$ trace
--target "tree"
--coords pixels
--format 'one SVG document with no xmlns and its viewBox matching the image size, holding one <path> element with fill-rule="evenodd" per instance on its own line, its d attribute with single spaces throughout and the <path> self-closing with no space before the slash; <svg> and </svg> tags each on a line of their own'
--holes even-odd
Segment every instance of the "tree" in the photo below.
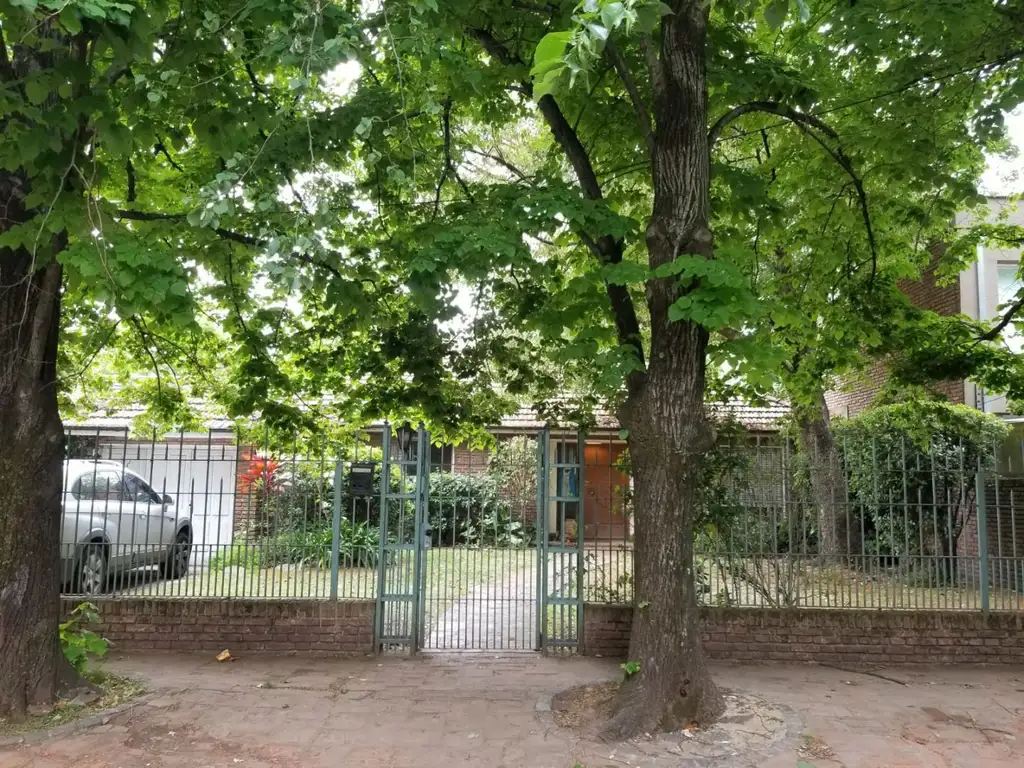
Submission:
<svg viewBox="0 0 1024 768">
<path fill-rule="evenodd" d="M 57 629 L 60 611 L 58 558 L 63 433 L 57 394 L 72 391 L 75 375 L 109 344 L 148 367 L 147 387 L 166 413 L 179 414 L 188 390 L 176 383 L 177 371 L 206 370 L 218 394 L 238 413 L 259 409 L 272 422 L 300 420 L 288 376 L 301 374 L 270 359 L 304 338 L 284 339 L 272 332 L 295 285 L 332 286 L 321 295 L 337 307 L 335 332 L 367 341 L 349 355 L 332 349 L 337 372 L 388 365 L 394 376 L 385 396 L 424 401 L 444 390 L 442 376 L 407 382 L 406 369 L 386 348 L 392 338 L 425 333 L 423 320 L 370 263 L 344 261 L 337 246 L 320 235 L 339 212 L 307 210 L 296 186 L 301 175 L 320 168 L 324 148 L 340 152 L 351 140 L 360 115 L 343 108 L 337 91 L 322 87 L 339 61 L 349 57 L 350 34 L 364 24 L 349 7 L 287 2 L 229 3 L 11 0 L 0 4 L 0 383 L 0 433 L 6 443 L 0 461 L 0 591 L 0 717 L 21 718 L 32 703 L 48 702 L 74 676 L 61 658 Z M 353 407 L 382 396 L 374 382 L 355 382 L 345 393 Z M 417 359 L 418 375 L 431 367 Z"/>
<path fill-rule="evenodd" d="M 17 143 L 40 141 L 4 131 L 6 177 L 26 175 L 35 194 L 28 228 L 4 241 L 10 254 L 36 252 L 35 239 L 17 240 L 46 220 L 68 232 L 61 259 L 83 323 L 112 307 L 160 376 L 213 343 L 228 374 L 218 394 L 238 413 L 258 410 L 277 423 L 299 420 L 325 396 L 346 417 L 404 414 L 452 432 L 491 422 L 512 397 L 546 398 L 561 381 L 581 382 L 617 401 L 634 471 L 638 602 L 629 654 L 641 667 L 624 688 L 608 735 L 621 736 L 712 719 L 724 708 L 700 651 L 692 530 L 700 496 L 701 457 L 715 438 L 703 410 L 710 340 L 714 359 L 765 360 L 744 330 L 765 320 L 750 274 L 757 250 L 712 235 L 726 198 L 745 183 L 747 161 L 728 150 L 751 135 L 793 136 L 794 157 L 810 148 L 853 185 L 842 210 L 861 219 L 858 244 L 885 242 L 885 219 L 866 205 L 878 188 L 828 120 L 850 109 L 868 125 L 907 99 L 924 101 L 936 90 L 981 81 L 978 100 L 964 102 L 978 126 L 997 136 L 999 110 L 1019 98 L 1011 72 L 1019 65 L 1020 20 L 1013 11 L 978 1 L 954 7 L 921 3 L 795 4 L 792 20 L 785 2 L 610 1 L 548 2 L 396 0 L 378 5 L 183 5 L 65 28 L 62 19 L 19 0 L 3 39 L 21 41 L 14 55 L 43 48 L 36 27 L 98 40 L 72 68 L 89 97 L 82 108 L 47 74 L 41 115 L 19 93 L 4 116 L 31 124 L 34 138 L 84 126 L 64 151 L 26 162 Z M 0 466 L 0 483 L 19 473 L 57 484 L 35 464 L 9 461 Z M 328 87 L 340 57 L 359 64 L 351 87 Z M 28 518 L 31 506 L 20 501 L 0 509 L 0 524 Z M 102 167 L 102 174 L 64 173 L 81 156 Z M 814 190 L 776 204 L 823 206 Z M 55 423 L 55 397 L 37 409 Z M 0 710 L 15 696 L 2 691 Z"/>
</svg>

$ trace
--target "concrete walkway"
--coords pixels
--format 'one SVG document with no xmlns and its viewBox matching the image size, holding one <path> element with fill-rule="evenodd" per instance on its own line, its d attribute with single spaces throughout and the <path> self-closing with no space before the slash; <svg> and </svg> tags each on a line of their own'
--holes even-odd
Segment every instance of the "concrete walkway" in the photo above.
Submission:
<svg viewBox="0 0 1024 768">
<path fill-rule="evenodd" d="M 617 665 L 598 659 L 554 659 L 532 654 L 501 656 L 470 654 L 405 659 L 317 660 L 288 657 L 251 657 L 220 665 L 209 656 L 135 656 L 111 661 L 111 669 L 146 679 L 156 698 L 92 730 L 40 744 L 0 750 L 0 768 L 319 768 L 452 768 L 456 766 L 488 768 L 622 768 L 607 745 L 583 742 L 537 717 L 537 700 L 574 685 L 618 676 Z M 713 665 L 719 683 L 791 707 L 803 721 L 804 741 L 756 768 L 916 768 L 1007 768 L 1024 765 L 1024 669 L 965 668 L 847 671 L 823 667 Z M 739 758 L 729 767 L 748 768 L 752 760 Z"/>
<path fill-rule="evenodd" d="M 456 600 L 427 630 L 425 650 L 488 650 L 493 651 L 534 650 L 537 629 L 536 624 L 536 554 L 530 553 L 529 564 L 488 583 L 472 587 L 467 594 Z"/>
</svg>

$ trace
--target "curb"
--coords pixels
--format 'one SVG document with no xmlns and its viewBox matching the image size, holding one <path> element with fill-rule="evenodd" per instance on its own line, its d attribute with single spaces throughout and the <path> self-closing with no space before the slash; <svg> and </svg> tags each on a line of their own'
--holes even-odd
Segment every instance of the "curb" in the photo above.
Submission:
<svg viewBox="0 0 1024 768">
<path fill-rule="evenodd" d="M 143 694 L 131 701 L 72 721 L 56 727 L 44 730 L 32 731 L 8 737 L 0 737 L 0 749 L 38 743 L 49 739 L 63 737 L 93 727 L 106 724 L 114 717 L 138 706 L 144 705 L 154 698 L 155 694 Z"/>
</svg>

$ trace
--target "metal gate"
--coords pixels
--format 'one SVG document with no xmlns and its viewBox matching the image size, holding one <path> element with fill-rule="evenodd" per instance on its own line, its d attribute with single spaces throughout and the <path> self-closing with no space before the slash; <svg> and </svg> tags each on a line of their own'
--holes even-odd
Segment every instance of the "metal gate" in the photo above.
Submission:
<svg viewBox="0 0 1024 768">
<path fill-rule="evenodd" d="M 406 427 L 384 429 L 382 462 L 380 546 L 376 629 L 379 650 L 411 652 L 423 651 L 579 649 L 581 641 L 583 590 L 583 435 L 575 433 L 541 433 L 500 440 L 493 450 L 481 451 L 433 445 L 428 431 Z"/>
</svg>

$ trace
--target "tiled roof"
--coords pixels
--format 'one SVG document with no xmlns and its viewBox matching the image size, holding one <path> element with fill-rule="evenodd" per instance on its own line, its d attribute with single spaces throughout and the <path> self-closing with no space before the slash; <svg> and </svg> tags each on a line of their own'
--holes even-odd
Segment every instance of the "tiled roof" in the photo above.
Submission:
<svg viewBox="0 0 1024 768">
<path fill-rule="evenodd" d="M 754 431 L 774 431 L 778 429 L 778 422 L 789 414 L 789 405 L 782 401 L 774 400 L 763 406 L 755 406 L 739 400 L 708 404 L 709 413 L 713 416 L 731 416 L 748 429 Z M 135 419 L 145 414 L 147 407 L 140 405 L 130 405 L 107 409 L 98 409 L 84 419 L 67 419 L 64 426 L 72 431 L 91 430 L 131 430 Z M 532 407 L 524 407 L 505 417 L 496 428 L 504 430 L 527 431 L 537 430 L 556 422 L 545 419 Z M 210 430 L 231 430 L 235 424 L 211 403 L 195 399 L 189 403 L 199 416 L 204 428 Z M 599 430 L 616 431 L 620 429 L 619 421 L 614 412 L 605 408 L 596 408 L 594 412 L 595 427 Z M 369 427 L 380 426 L 378 421 Z"/>
<path fill-rule="evenodd" d="M 139 404 L 130 404 L 125 406 L 100 407 L 83 419 L 68 418 L 64 421 L 65 428 L 73 431 L 92 430 L 112 430 L 127 431 L 131 430 L 136 419 L 147 412 L 147 407 Z M 209 402 L 198 399 L 191 399 L 188 404 L 196 413 L 204 429 L 216 431 L 233 429 L 234 422 L 226 417 L 225 413 Z"/>
<path fill-rule="evenodd" d="M 707 408 L 712 417 L 732 417 L 747 429 L 754 431 L 776 431 L 779 427 L 779 422 L 790 413 L 789 405 L 783 401 L 772 399 L 764 405 L 752 405 L 742 400 L 733 400 L 721 403 L 708 403 Z M 501 420 L 500 428 L 508 430 L 534 430 L 542 428 L 548 424 L 533 408 L 524 407 Z M 599 408 L 594 411 L 596 427 L 601 430 L 619 430 L 620 426 L 618 419 L 614 412 L 603 408 Z"/>
</svg>

